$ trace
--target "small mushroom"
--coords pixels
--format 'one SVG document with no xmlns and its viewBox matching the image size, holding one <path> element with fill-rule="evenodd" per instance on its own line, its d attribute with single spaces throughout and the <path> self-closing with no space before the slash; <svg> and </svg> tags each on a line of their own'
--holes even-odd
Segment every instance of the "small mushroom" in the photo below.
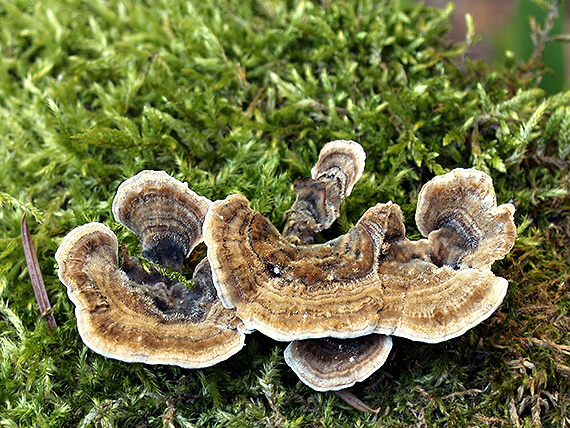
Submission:
<svg viewBox="0 0 570 428">
<path fill-rule="evenodd" d="M 331 226 L 338 217 L 340 207 L 345 198 L 350 194 L 356 181 L 361 177 L 364 169 L 366 155 L 360 144 L 353 141 L 337 140 L 326 144 L 320 152 L 318 162 L 312 169 L 312 177 L 299 180 L 295 184 L 297 198 L 291 209 L 286 214 L 287 219 L 283 234 L 295 243 L 313 244 L 317 233 Z"/>
<path fill-rule="evenodd" d="M 244 344 L 243 324 L 235 317 L 235 311 L 224 309 L 215 293 L 207 259 L 197 266 L 194 276 L 194 288 L 190 289 L 180 282 L 166 277 L 157 272 L 144 270 L 136 259 L 126 256 L 121 270 L 118 263 L 118 245 L 116 237 L 105 225 L 98 223 L 88 223 L 73 230 L 64 238 L 56 253 L 60 280 L 67 286 L 68 296 L 75 305 L 79 333 L 87 346 L 102 355 L 128 362 L 141 362 L 149 364 L 170 364 L 188 368 L 196 368 L 210 366 L 226 359 L 240 350 Z"/>
<path fill-rule="evenodd" d="M 209 199 L 198 195 L 187 187 L 188 185 L 173 178 L 163 171 L 143 171 L 123 182 L 119 187 L 113 202 L 112 209 L 115 219 L 129 229 L 139 237 L 142 245 L 142 255 L 157 264 L 179 270 L 184 260 L 198 243 L 202 241 L 201 227 L 204 217 L 211 203 Z"/>
<path fill-rule="evenodd" d="M 398 206 L 391 203 L 377 205 L 369 209 L 347 234 L 323 244 L 311 245 L 296 245 L 283 237 L 268 220 L 259 213 L 249 208 L 247 199 L 239 195 L 229 195 L 225 200 L 214 202 L 205 218 L 204 233 L 215 286 L 225 308 L 235 308 L 247 329 L 256 329 L 277 340 L 285 341 L 324 337 L 350 338 L 376 333 L 401 336 L 413 340 L 435 343 L 456 337 L 488 317 L 502 301 L 507 289 L 507 281 L 494 275 L 488 267 L 479 262 L 471 268 L 468 263 L 436 264 L 437 254 L 433 251 L 443 239 L 422 240 L 414 243 L 406 239 L 401 212 Z M 492 193 L 492 187 L 482 190 L 491 180 L 480 180 L 478 174 L 470 176 L 460 172 L 453 172 L 463 178 L 460 198 L 444 200 L 456 207 L 476 203 L 468 209 L 461 210 L 445 205 L 432 204 L 432 210 L 447 213 L 434 224 L 431 233 L 448 234 L 461 233 L 472 245 L 467 246 L 468 256 L 454 256 L 456 260 L 491 260 L 503 256 L 513 244 L 515 235 L 509 234 L 499 249 L 489 242 L 496 239 L 488 235 L 502 229 L 492 222 L 513 223 L 504 230 L 514 230 L 512 206 L 497 207 L 487 198 L 478 205 L 476 195 Z M 490 221 L 466 220 L 470 216 L 488 216 Z M 479 251 L 491 251 L 493 256 L 483 256 Z"/>
<path fill-rule="evenodd" d="M 388 336 L 377 334 L 372 334 L 361 337 L 350 339 L 339 339 L 331 338 L 311 339 L 294 341 L 288 345 L 284 354 L 286 362 L 304 383 L 316 391 L 333 391 L 347 388 L 367 378 L 384 364 L 392 348 L 392 339 Z"/>
<path fill-rule="evenodd" d="M 423 235 L 427 237 L 431 246 L 432 260 L 437 265 L 461 266 L 484 269 L 489 269 L 494 262 L 504 257 L 511 249 L 516 238 L 516 227 L 513 220 L 514 208 L 512 204 L 497 205 L 491 178 L 484 172 L 472 169 L 462 169 L 458 168 L 444 175 L 436 177 L 426 184 L 419 194 L 416 215 L 416 223 Z"/>
</svg>

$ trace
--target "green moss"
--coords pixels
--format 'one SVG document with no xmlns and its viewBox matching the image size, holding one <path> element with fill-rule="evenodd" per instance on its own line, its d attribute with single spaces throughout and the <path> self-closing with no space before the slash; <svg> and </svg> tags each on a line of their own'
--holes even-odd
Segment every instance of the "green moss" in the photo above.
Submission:
<svg viewBox="0 0 570 428">
<path fill-rule="evenodd" d="M 459 426 L 513 425 L 530 426 L 540 420 L 544 426 L 568 425 L 570 363 L 568 353 L 570 264 L 569 225 L 570 92 L 547 96 L 535 86 L 539 75 L 511 62 L 494 71 L 482 63 L 464 60 L 465 46 L 450 46 L 443 42 L 452 8 L 437 10 L 417 5 L 402 10 L 398 1 L 289 2 L 284 0 L 232 2 L 47 0 L 0 3 L 0 326 L 0 426 L 364 426 Z M 293 181 L 308 174 L 323 144 L 339 137 L 361 142 L 368 155 L 366 170 L 331 231 L 331 236 L 347 231 L 370 205 L 391 199 L 402 206 L 410 236 L 419 236 L 413 220 L 418 189 L 432 176 L 456 167 L 476 167 L 492 174 L 499 202 L 515 203 L 519 237 L 513 252 L 494 269 L 511 281 L 506 301 L 492 318 L 456 340 L 431 346 L 396 338 L 393 355 L 384 368 L 353 390 L 371 406 L 383 409 L 378 417 L 358 413 L 331 393 L 316 393 L 304 386 L 282 361 L 283 345 L 256 334 L 248 336 L 246 348 L 231 360 L 203 370 L 121 363 L 87 351 L 77 333 L 73 308 L 57 275 L 54 254 L 61 239 L 71 228 L 92 220 L 108 224 L 133 254 L 139 250 L 135 238 L 113 221 L 110 204 L 119 183 L 143 169 L 163 169 L 213 200 L 239 191 L 278 226 L 294 198 Z M 59 327 L 51 332 L 40 318 L 26 269 L 19 234 L 22 210 L 28 212 L 38 256 Z"/>
</svg>

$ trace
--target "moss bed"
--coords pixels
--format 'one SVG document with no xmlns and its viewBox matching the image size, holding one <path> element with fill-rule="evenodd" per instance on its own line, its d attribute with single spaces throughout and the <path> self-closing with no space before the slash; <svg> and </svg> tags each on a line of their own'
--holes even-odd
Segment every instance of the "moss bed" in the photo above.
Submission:
<svg viewBox="0 0 570 428">
<path fill-rule="evenodd" d="M 569 426 L 570 380 L 570 298 L 570 91 L 547 96 L 536 84 L 551 77 L 538 62 L 522 63 L 511 57 L 496 69 L 465 58 L 475 35 L 470 28 L 463 45 L 451 45 L 444 40 L 453 6 L 440 10 L 417 5 L 403 9 L 398 1 L 255 1 L 18 0 L 0 2 L 0 392 L 0 426 L 263 427 L 553 426 Z M 224 363 L 202 370 L 130 364 L 102 357 L 85 348 L 76 330 L 74 308 L 58 278 L 54 254 L 63 236 L 75 226 L 97 220 L 109 226 L 133 255 L 140 252 L 136 238 L 112 219 L 111 202 L 119 183 L 143 169 L 163 169 L 213 201 L 240 192 L 278 227 L 295 197 L 293 182 L 308 174 L 323 144 L 336 138 L 357 140 L 368 154 L 365 173 L 343 207 L 340 217 L 323 239 L 346 232 L 370 205 L 391 200 L 402 206 L 409 236 L 419 238 L 413 217 L 419 188 L 433 176 L 461 166 L 485 170 L 494 180 L 498 203 L 514 203 L 519 236 L 512 252 L 493 269 L 511 282 L 505 302 L 490 319 L 458 338 L 435 346 L 396 338 L 387 365 L 351 391 L 380 413 L 376 415 L 356 411 L 333 393 L 316 393 L 300 382 L 283 361 L 284 345 L 257 334 L 248 335 L 246 348 Z M 20 235 L 21 212 L 26 212 L 57 327 L 51 331 L 39 313 L 27 270 Z"/>
</svg>

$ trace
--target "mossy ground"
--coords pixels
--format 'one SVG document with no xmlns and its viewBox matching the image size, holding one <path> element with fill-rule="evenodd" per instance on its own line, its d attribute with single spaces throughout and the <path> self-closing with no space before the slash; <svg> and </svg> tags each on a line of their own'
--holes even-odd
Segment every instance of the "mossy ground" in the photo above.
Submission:
<svg viewBox="0 0 570 428">
<path fill-rule="evenodd" d="M 509 61 L 500 70 L 464 60 L 466 46 L 448 46 L 444 41 L 451 7 L 442 11 L 415 6 L 402 11 L 398 1 L 319 2 L 272 0 L 211 1 L 161 0 L 146 2 L 131 0 L 18 0 L 0 2 L 0 426 L 139 426 L 349 426 L 568 426 L 570 397 L 570 320 L 569 166 L 570 158 L 570 92 L 547 97 L 535 86 L 541 70 Z M 323 144 L 338 137 L 359 141 L 368 154 L 366 170 L 329 235 L 344 233 L 371 204 L 392 200 L 402 206 L 410 237 L 419 237 L 413 218 L 418 191 L 430 177 L 456 167 L 474 167 L 487 171 L 494 178 L 498 201 L 515 203 L 519 238 L 511 254 L 493 268 L 511 282 L 506 301 L 491 318 L 459 338 L 434 346 L 396 338 L 391 358 L 382 369 L 352 391 L 381 413 L 376 416 L 357 412 L 332 393 L 317 393 L 302 384 L 283 362 L 283 345 L 256 334 L 249 335 L 245 349 L 224 363 L 202 370 L 124 363 L 99 356 L 84 347 L 76 330 L 74 309 L 58 279 L 54 254 L 63 236 L 75 226 L 97 220 L 109 225 L 132 254 L 139 251 L 135 237 L 112 220 L 111 202 L 119 183 L 143 169 L 163 169 L 213 200 L 238 192 L 248 196 L 253 206 L 281 227 L 283 214 L 294 199 L 293 182 L 309 172 Z M 58 327 L 51 332 L 40 316 L 26 268 L 20 237 L 21 212 L 26 210 Z"/>
</svg>

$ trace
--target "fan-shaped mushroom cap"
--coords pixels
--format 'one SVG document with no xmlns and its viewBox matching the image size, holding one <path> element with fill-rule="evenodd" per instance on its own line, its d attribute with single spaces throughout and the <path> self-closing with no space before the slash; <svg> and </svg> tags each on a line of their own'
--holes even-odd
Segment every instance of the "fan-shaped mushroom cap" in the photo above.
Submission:
<svg viewBox="0 0 570 428">
<path fill-rule="evenodd" d="M 214 202 L 206 217 L 204 225 L 204 239 L 208 248 L 208 257 L 211 263 L 214 282 L 223 305 L 228 308 L 236 307 L 238 314 L 248 329 L 256 329 L 277 340 L 291 340 L 329 336 L 344 337 L 353 337 L 372 332 L 375 325 L 376 313 L 384 306 L 378 285 L 370 281 L 379 249 L 373 240 L 382 240 L 383 229 L 381 223 L 386 223 L 394 208 L 399 211 L 394 204 L 373 207 L 349 233 L 325 244 L 306 246 L 296 246 L 287 241 L 264 216 L 249 208 L 247 199 L 239 195 L 230 195 L 225 200 Z"/>
<path fill-rule="evenodd" d="M 170 364 L 190 368 L 206 367 L 226 359 L 240 350 L 244 344 L 243 324 L 235 317 L 235 311 L 224 309 L 218 299 L 212 284 L 207 260 L 199 265 L 194 276 L 195 288 L 190 290 L 183 284 L 158 274 L 145 272 L 135 259 L 125 258 L 123 270 L 119 269 L 117 251 L 117 239 L 110 229 L 99 223 L 88 223 L 73 230 L 64 238 L 56 253 L 60 279 L 67 287 L 69 297 L 75 305 L 79 332 L 85 344 L 94 351 L 108 357 L 130 362 L 143 362 L 149 364 Z"/>
<path fill-rule="evenodd" d="M 286 221 L 283 236 L 295 243 L 313 243 L 317 232 L 330 226 L 339 214 L 340 207 L 363 171 L 365 155 L 361 146 L 351 141 L 335 141 L 324 146 L 320 153 L 318 164 L 312 169 L 312 177 L 299 180 L 295 185 L 297 196 L 296 202 L 286 214 Z M 340 339 L 328 338 L 293 341 L 284 352 L 285 360 L 304 383 L 318 391 L 337 390 L 350 387 L 357 381 L 362 381 L 382 366 L 390 352 L 392 341 L 388 336 L 374 334 L 351 339 Z"/>
<path fill-rule="evenodd" d="M 292 238 L 293 242 L 309 244 L 314 242 L 315 237 L 318 232 L 327 228 L 338 218 L 340 206 L 344 200 L 351 192 L 355 183 L 362 175 L 365 165 L 365 154 L 360 144 L 353 141 L 337 140 L 326 144 L 320 152 L 318 162 L 312 169 L 312 178 L 303 178 L 295 183 L 297 198 L 291 209 L 286 214 L 287 219 L 284 229 L 283 235 Z"/>
<path fill-rule="evenodd" d="M 237 194 L 213 204 L 205 219 L 204 232 L 215 285 L 225 307 L 234 308 L 248 329 L 256 329 L 277 340 L 288 340 L 324 337 L 351 338 L 375 332 L 400 336 L 415 340 L 434 343 L 456 337 L 488 317 L 502 301 L 507 289 L 507 281 L 494 275 L 488 267 L 437 265 L 432 262 L 434 255 L 429 241 L 411 242 L 405 238 L 400 208 L 393 204 L 379 204 L 367 211 L 349 233 L 327 243 L 309 246 L 295 245 L 283 238 L 267 219 L 249 208 L 247 199 Z M 507 210 L 512 223 L 512 210 Z"/>
<path fill-rule="evenodd" d="M 341 390 L 366 379 L 384 364 L 392 348 L 392 341 L 389 336 L 374 334 L 351 339 L 342 339 L 326 338 L 295 341 L 289 344 L 284 353 L 285 361 L 305 384 L 317 391 Z"/>
<path fill-rule="evenodd" d="M 513 220 L 514 206 L 510 204 L 497 205 L 491 178 L 484 172 L 472 169 L 456 169 L 446 174 L 434 178 L 423 187 L 419 195 L 416 216 L 416 222 L 422 234 L 428 238 L 433 247 L 433 263 L 453 266 L 462 265 L 477 268 L 489 268 L 493 262 L 504 257 L 511 250 L 516 238 L 516 227 Z"/>
<path fill-rule="evenodd" d="M 179 270 L 185 258 L 202 239 L 201 233 L 203 220 L 211 201 L 189 189 L 187 184 L 179 181 L 170 176 L 165 171 L 143 171 L 123 182 L 119 187 L 113 202 L 112 209 L 115 219 L 136 234 L 141 242 L 143 256 L 158 264 Z"/>
<path fill-rule="evenodd" d="M 311 170 L 312 179 L 321 180 L 326 177 L 327 181 L 338 181 L 337 185 L 339 190 L 336 193 L 343 199 L 351 194 L 354 185 L 360 178 L 364 170 L 366 155 L 361 145 L 352 140 L 335 140 L 324 145 L 319 154 L 319 158 L 316 164 Z"/>
</svg>

